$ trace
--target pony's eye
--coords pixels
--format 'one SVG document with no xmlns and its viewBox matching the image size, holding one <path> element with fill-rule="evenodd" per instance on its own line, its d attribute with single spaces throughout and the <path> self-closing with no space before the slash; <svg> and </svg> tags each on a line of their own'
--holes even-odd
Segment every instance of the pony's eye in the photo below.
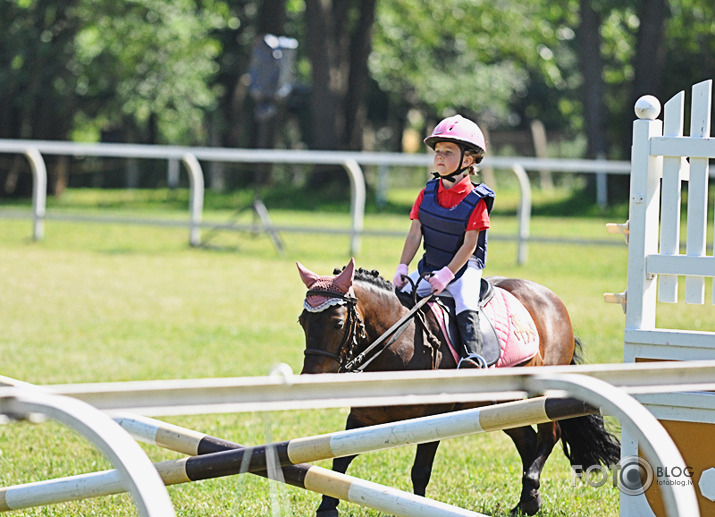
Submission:
<svg viewBox="0 0 715 517">
<path fill-rule="evenodd" d="M 342 320 L 335 320 L 333 323 L 333 327 L 338 330 L 343 328 L 344 326 L 344 321 Z"/>
</svg>

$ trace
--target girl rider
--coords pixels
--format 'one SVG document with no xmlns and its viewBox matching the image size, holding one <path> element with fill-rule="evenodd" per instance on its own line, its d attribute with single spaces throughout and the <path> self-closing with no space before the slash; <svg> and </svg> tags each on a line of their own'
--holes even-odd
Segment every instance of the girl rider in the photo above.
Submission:
<svg viewBox="0 0 715 517">
<path fill-rule="evenodd" d="M 477 172 L 477 164 L 481 162 L 486 148 L 484 136 L 477 124 L 459 115 L 443 119 L 423 142 L 434 150 L 435 179 L 430 180 L 418 196 L 410 213 L 411 224 L 393 282 L 401 290 L 407 283 L 408 267 L 424 239 L 424 253 L 416 271 L 411 276 L 414 282 L 423 272 L 433 272 L 428 281 L 417 286 L 418 295 L 424 296 L 430 293 L 448 292 L 454 297 L 457 323 L 464 348 L 458 368 L 484 368 L 488 366 L 482 355 L 482 337 L 479 324 L 479 297 L 482 273 L 486 260 L 487 231 L 490 225 L 489 214 L 493 204 L 494 192 L 484 184 L 474 185 L 469 176 Z"/>
</svg>

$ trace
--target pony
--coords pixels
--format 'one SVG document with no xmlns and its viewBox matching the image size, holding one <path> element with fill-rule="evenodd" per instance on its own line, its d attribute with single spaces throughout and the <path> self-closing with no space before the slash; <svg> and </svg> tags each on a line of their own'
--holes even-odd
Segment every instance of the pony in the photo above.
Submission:
<svg viewBox="0 0 715 517">
<path fill-rule="evenodd" d="M 341 271 L 336 269 L 333 276 L 320 276 L 297 263 L 301 279 L 308 289 L 299 322 L 304 332 L 306 345 L 302 374 L 334 373 L 352 370 L 356 359 L 409 311 L 409 305 L 399 296 L 391 283 L 380 276 L 378 271 L 356 270 L 354 259 Z M 541 507 L 540 476 L 545 463 L 556 443 L 561 439 L 563 450 L 572 466 L 613 465 L 619 461 L 620 443 L 606 428 L 600 414 L 586 416 L 539 424 L 535 429 L 531 426 L 505 430 L 516 446 L 522 462 L 521 492 L 519 502 L 511 511 L 512 515 L 534 515 Z M 495 287 L 506 291 L 516 298 L 530 314 L 538 334 L 538 349 L 532 357 L 517 366 L 525 367 L 576 364 L 580 362 L 581 342 L 575 336 L 565 304 L 548 288 L 529 280 L 490 276 L 489 281 Z M 430 310 L 425 310 L 417 323 L 413 320 L 370 358 L 366 371 L 388 371 L 456 368 L 455 356 L 448 351 L 436 317 Z M 352 407 L 347 419 L 346 429 L 350 429 L 478 406 L 483 404 L 426 404 L 418 405 L 382 407 Z M 411 473 L 414 494 L 425 495 L 439 441 L 418 445 Z M 316 513 L 318 517 L 338 517 L 338 499 L 324 495 Z M 355 456 L 335 458 L 332 465 L 334 471 L 345 473 Z"/>
</svg>

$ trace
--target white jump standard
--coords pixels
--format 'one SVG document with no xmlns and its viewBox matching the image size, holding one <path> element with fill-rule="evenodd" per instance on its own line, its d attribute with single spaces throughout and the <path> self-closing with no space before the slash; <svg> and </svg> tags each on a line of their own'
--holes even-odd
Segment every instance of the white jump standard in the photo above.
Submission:
<svg viewBox="0 0 715 517">
<path fill-rule="evenodd" d="M 711 137 L 712 80 L 695 84 L 691 91 L 690 136 L 684 136 L 685 92 L 681 91 L 665 104 L 663 122 L 657 119 L 661 109 L 660 102 L 653 96 L 640 97 L 635 107 L 637 118 L 633 124 L 632 168 L 630 190 L 629 221 L 624 225 L 611 225 L 627 235 L 628 251 L 628 276 L 626 292 L 608 297 L 621 302 L 625 307 L 624 362 L 715 359 L 715 333 L 656 327 L 657 302 L 679 303 L 678 278 L 685 276 L 684 301 L 691 304 L 704 304 L 705 279 L 715 277 L 715 258 L 706 252 L 708 213 L 709 159 L 715 158 L 715 141 Z M 715 396 L 712 392 L 694 391 L 689 393 L 653 394 L 636 396 L 663 424 L 682 454 L 685 464 L 669 466 L 681 470 L 687 468 L 689 474 L 681 479 L 660 478 L 645 495 L 621 497 L 621 516 L 650 516 L 665 514 L 656 490 L 659 483 L 688 482 L 699 488 L 698 503 L 702 515 L 713 515 L 715 511 L 715 476 L 706 473 L 715 466 Z M 680 252 L 680 240 L 682 188 L 687 181 L 687 229 L 685 253 Z M 639 443 L 624 429 L 621 452 L 624 457 L 638 455 Z"/>
</svg>

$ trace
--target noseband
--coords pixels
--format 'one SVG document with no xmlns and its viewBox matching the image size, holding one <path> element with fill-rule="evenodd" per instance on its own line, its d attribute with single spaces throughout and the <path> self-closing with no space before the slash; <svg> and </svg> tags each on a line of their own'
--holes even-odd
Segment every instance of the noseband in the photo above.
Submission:
<svg viewBox="0 0 715 517">
<path fill-rule="evenodd" d="M 365 329 L 364 324 L 356 308 L 357 303 L 357 299 L 353 296 L 337 293 L 333 291 L 321 289 L 309 289 L 306 294 L 306 298 L 313 296 L 325 296 L 331 299 L 338 299 L 343 301 L 347 306 L 348 313 L 346 321 L 346 328 L 340 345 L 336 353 L 330 352 L 316 348 L 306 348 L 304 351 L 305 356 L 312 355 L 328 357 L 338 363 L 339 367 L 339 373 L 353 371 L 349 367 L 358 343 L 358 335 L 365 336 Z"/>
</svg>

